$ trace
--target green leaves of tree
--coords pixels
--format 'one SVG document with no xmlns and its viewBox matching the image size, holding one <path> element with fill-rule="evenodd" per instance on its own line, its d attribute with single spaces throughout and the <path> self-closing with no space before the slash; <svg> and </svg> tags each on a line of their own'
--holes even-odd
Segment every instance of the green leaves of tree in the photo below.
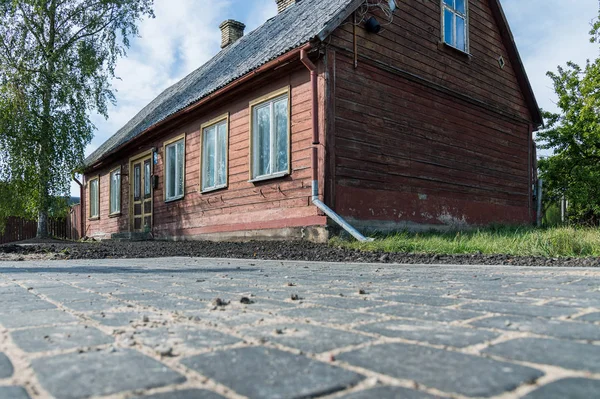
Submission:
<svg viewBox="0 0 600 399">
<path fill-rule="evenodd" d="M 51 204 L 50 197 L 68 193 L 70 173 L 82 164 L 85 146 L 92 140 L 94 127 L 88 115 L 94 110 L 107 117 L 108 104 L 115 101 L 111 86 L 117 60 L 126 54 L 130 37 L 138 33 L 137 23 L 145 16 L 153 16 L 153 0 L 0 0 L 0 179 L 5 193 L 13 192 L 17 194 L 0 202 L 0 215 L 15 207 L 10 202 L 30 202 L 41 218 L 45 217 Z"/>
<path fill-rule="evenodd" d="M 577 222 L 598 224 L 600 220 L 600 58 L 592 62 L 588 61 L 583 68 L 571 61 L 564 67 L 558 67 L 557 72 L 548 72 L 558 98 L 559 114 L 544 113 L 547 129 L 538 133 L 538 146 L 542 149 L 550 149 L 554 151 L 554 155 L 539 161 L 540 175 L 545 181 L 546 186 L 545 193 L 549 202 L 556 201 L 564 196 L 569 202 L 569 216 Z M 591 33 L 593 42 L 597 42 L 600 37 L 600 20 L 595 23 Z"/>
</svg>

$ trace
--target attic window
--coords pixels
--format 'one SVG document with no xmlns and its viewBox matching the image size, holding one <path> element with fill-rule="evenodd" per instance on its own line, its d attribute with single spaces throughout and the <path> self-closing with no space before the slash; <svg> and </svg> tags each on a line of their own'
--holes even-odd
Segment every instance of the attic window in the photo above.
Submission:
<svg viewBox="0 0 600 399">
<path fill-rule="evenodd" d="M 442 31 L 444 43 L 466 53 L 468 52 L 468 20 L 467 16 L 468 8 L 468 0 L 441 0 L 442 4 Z"/>
<path fill-rule="evenodd" d="M 498 60 L 499 65 L 501 69 L 505 69 L 504 68 L 506 64 L 504 59 L 502 55 L 501 55 Z"/>
</svg>

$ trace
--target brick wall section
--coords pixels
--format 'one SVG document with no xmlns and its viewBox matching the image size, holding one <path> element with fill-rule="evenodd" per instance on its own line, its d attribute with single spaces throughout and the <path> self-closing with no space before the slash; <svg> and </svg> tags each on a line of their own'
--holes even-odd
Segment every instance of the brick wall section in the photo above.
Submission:
<svg viewBox="0 0 600 399">
<path fill-rule="evenodd" d="M 234 20 L 225 20 L 220 26 L 222 37 L 221 48 L 224 48 L 228 46 L 243 37 L 244 33 L 245 26 L 244 24 Z"/>
</svg>

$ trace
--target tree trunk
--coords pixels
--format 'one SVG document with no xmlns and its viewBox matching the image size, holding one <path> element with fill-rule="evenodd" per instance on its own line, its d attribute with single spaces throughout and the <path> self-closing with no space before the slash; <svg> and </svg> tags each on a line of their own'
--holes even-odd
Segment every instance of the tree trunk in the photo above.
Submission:
<svg viewBox="0 0 600 399">
<path fill-rule="evenodd" d="M 48 6 L 49 34 L 47 53 L 49 55 L 46 67 L 46 72 L 42 102 L 43 107 L 42 112 L 40 149 L 39 170 L 39 202 L 38 215 L 37 238 L 48 238 L 48 213 L 50 206 L 50 194 L 51 170 L 52 144 L 51 140 L 53 127 L 52 116 L 51 103 L 53 95 L 53 81 L 55 70 L 54 49 L 55 43 L 56 5 L 55 1 L 51 1 Z"/>
<path fill-rule="evenodd" d="M 48 213 L 41 210 L 40 210 L 38 214 L 37 232 L 36 237 L 42 239 L 48 238 L 49 234 L 48 233 Z"/>
</svg>

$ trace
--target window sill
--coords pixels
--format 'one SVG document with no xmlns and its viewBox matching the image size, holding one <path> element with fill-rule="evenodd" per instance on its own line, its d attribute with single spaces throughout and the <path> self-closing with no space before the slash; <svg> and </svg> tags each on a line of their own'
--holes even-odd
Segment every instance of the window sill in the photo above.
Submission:
<svg viewBox="0 0 600 399">
<path fill-rule="evenodd" d="M 100 220 L 100 217 L 98 216 L 94 217 L 90 217 L 89 216 L 88 221 L 96 221 Z"/>
<path fill-rule="evenodd" d="M 269 180 L 281 178 L 289 175 L 290 173 L 286 171 L 287 172 L 282 172 L 270 175 L 256 177 L 256 178 L 249 180 L 249 183 L 254 183 Z"/>
<path fill-rule="evenodd" d="M 449 44 L 441 40 L 438 44 L 438 48 L 441 50 L 463 57 L 470 63 L 473 57 L 469 52 L 464 51 Z"/>
<path fill-rule="evenodd" d="M 220 186 L 211 188 L 204 189 L 199 192 L 202 194 L 206 194 L 221 190 L 227 189 L 229 187 L 226 185 L 222 185 L 224 186 Z"/>
<path fill-rule="evenodd" d="M 184 197 L 184 195 L 180 196 L 168 199 L 165 200 L 165 203 L 170 203 L 179 201 L 183 199 Z"/>
<path fill-rule="evenodd" d="M 114 218 L 121 217 L 122 216 L 122 212 L 118 212 L 118 213 L 109 214 L 108 218 L 109 217 L 110 218 Z"/>
</svg>

